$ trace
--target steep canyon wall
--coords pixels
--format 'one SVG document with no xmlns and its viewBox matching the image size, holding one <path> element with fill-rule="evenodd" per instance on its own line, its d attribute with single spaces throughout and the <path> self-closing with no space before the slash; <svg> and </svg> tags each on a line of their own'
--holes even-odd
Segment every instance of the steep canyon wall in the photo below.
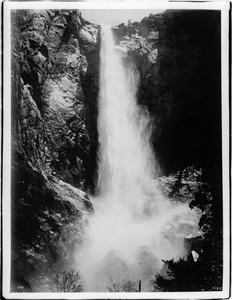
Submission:
<svg viewBox="0 0 232 300">
<path fill-rule="evenodd" d="M 92 177 L 96 162 L 96 155 L 91 154 L 96 152 L 96 102 L 98 91 L 99 26 L 84 21 L 78 11 L 62 10 L 20 10 L 12 12 L 12 169 L 12 270 L 13 290 L 22 285 L 29 290 L 46 290 L 46 275 L 57 272 L 51 269 L 51 264 L 56 268 L 62 267 L 62 259 L 66 258 L 66 263 L 72 262 L 71 256 L 72 248 L 82 241 L 82 226 L 88 213 L 92 211 L 92 205 L 87 195 L 82 190 L 91 191 L 93 187 L 93 181 Z M 89 79 L 92 83 L 89 90 Z"/>
</svg>

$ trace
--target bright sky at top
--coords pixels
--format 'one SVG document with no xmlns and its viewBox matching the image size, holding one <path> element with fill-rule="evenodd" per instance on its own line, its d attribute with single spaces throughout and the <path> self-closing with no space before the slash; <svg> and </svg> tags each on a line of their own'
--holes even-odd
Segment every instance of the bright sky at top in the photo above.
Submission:
<svg viewBox="0 0 232 300">
<path fill-rule="evenodd" d="M 165 10 L 151 9 L 82 9 L 80 10 L 84 19 L 92 23 L 99 24 L 99 25 L 104 24 L 114 25 L 118 25 L 122 23 L 127 23 L 128 20 L 131 20 L 132 22 L 136 21 L 140 22 L 143 18 L 150 15 L 151 13 L 154 14 L 160 13 L 164 11 Z"/>
</svg>

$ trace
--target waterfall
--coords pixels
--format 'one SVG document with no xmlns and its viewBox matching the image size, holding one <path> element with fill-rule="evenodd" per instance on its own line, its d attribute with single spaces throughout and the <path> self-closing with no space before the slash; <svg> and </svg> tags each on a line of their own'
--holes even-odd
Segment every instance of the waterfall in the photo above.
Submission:
<svg viewBox="0 0 232 300">
<path fill-rule="evenodd" d="M 148 112 L 137 104 L 136 97 L 139 80 L 139 73 L 133 64 L 123 62 L 123 52 L 115 47 L 111 27 L 102 26 L 101 31 L 100 75 L 99 112 L 98 122 L 99 146 L 98 194 L 93 201 L 95 211 L 86 228 L 86 242 L 77 256 L 78 267 L 85 279 L 87 291 L 105 291 L 106 287 L 114 283 L 124 282 L 128 280 L 137 281 L 142 280 L 143 290 L 149 290 L 149 283 L 161 269 L 163 264 L 162 259 L 169 259 L 183 257 L 185 253 L 183 242 L 184 234 L 179 231 L 179 225 L 188 224 L 193 230 L 197 230 L 198 215 L 190 209 L 187 204 L 177 203 L 168 199 L 163 195 L 159 186 L 158 175 L 158 166 L 150 142 L 151 125 Z"/>
<path fill-rule="evenodd" d="M 99 120 L 98 124 L 99 134 L 100 153 L 99 170 L 99 187 L 101 195 L 108 194 L 113 195 L 122 194 L 133 191 L 137 194 L 142 185 L 147 185 L 154 174 L 154 160 L 149 145 L 150 130 L 149 127 L 149 120 L 136 104 L 136 95 L 139 77 L 138 71 L 134 68 L 130 67 L 126 69 L 123 65 L 121 53 L 114 48 L 114 43 L 111 31 L 109 27 L 102 27 L 102 34 L 101 61 L 100 85 L 99 108 Z M 134 190 L 138 187 L 138 191 Z"/>
</svg>

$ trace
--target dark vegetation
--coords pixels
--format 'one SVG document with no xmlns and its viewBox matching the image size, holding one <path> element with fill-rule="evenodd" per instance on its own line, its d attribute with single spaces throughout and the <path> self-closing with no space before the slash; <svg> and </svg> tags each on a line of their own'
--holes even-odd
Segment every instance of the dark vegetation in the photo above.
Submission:
<svg viewBox="0 0 232 300">
<path fill-rule="evenodd" d="M 172 261 L 174 260 L 165 261 L 165 263 L 168 267 L 168 273 L 164 276 L 157 274 L 154 283 L 154 291 L 215 291 L 222 290 L 222 250 L 221 235 L 217 235 L 211 232 L 211 234 L 207 234 L 204 241 L 198 261 L 194 262 L 192 257 L 190 254 L 187 261 L 183 259 L 181 259 L 176 262 Z"/>
<path fill-rule="evenodd" d="M 84 21 L 78 11 L 57 10 L 29 11 L 12 12 L 12 196 L 12 290 L 17 290 L 17 285 L 24 286 L 24 290 L 30 291 L 33 284 L 31 279 L 34 275 L 41 287 L 40 276 L 49 277 L 52 265 L 56 266 L 53 270 L 57 291 L 80 291 L 84 288 L 79 273 L 71 270 L 61 273 L 57 272 L 64 256 L 70 264 L 73 258 L 70 251 L 82 242 L 83 211 L 92 211 L 92 206 L 86 195 L 82 194 L 76 187 L 94 194 L 96 172 L 98 140 L 97 125 L 98 110 L 97 106 L 99 67 L 99 27 Z M 203 212 L 199 225 L 204 233 L 204 237 L 197 241 L 189 240 L 189 256 L 187 261 L 165 261 L 168 268 L 167 274 L 158 274 L 153 284 L 154 290 L 169 291 L 217 290 L 222 288 L 222 173 L 221 140 L 221 85 L 220 13 L 216 11 L 166 11 L 165 13 L 144 18 L 140 23 L 136 22 L 127 26 L 123 24 L 114 29 L 118 43 L 123 42 L 128 51 L 127 62 L 133 62 L 139 70 L 141 79 L 138 94 L 138 103 L 148 108 L 154 129 L 151 141 L 162 169 L 169 183 L 165 188 L 169 196 L 180 200 L 183 195 L 191 197 L 191 206 L 200 208 Z M 133 282 L 115 283 L 105 288 L 110 291 L 138 291 L 138 284 Z M 192 261 L 191 250 L 198 251 L 199 258 L 197 262 Z M 55 89 L 58 94 L 51 94 Z"/>
<path fill-rule="evenodd" d="M 82 292 L 83 290 L 83 285 L 81 277 L 79 273 L 71 269 L 72 270 L 64 271 L 63 271 L 55 276 L 54 281 L 55 284 L 57 289 L 57 292 Z"/>
<path fill-rule="evenodd" d="M 127 280 L 129 281 L 117 282 L 113 282 L 105 288 L 107 292 L 140 292 L 141 290 L 141 281 L 138 281 L 138 282 Z"/>
</svg>

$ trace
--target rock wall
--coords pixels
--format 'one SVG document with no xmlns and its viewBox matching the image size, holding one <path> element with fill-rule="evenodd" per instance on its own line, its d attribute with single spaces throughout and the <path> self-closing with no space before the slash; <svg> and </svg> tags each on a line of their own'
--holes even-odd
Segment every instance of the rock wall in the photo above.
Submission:
<svg viewBox="0 0 232 300">
<path fill-rule="evenodd" d="M 13 118 L 17 123 L 14 127 L 14 143 L 16 151 L 20 148 L 35 167 L 41 168 L 78 187 L 86 188 L 91 185 L 91 180 L 86 175 L 89 171 L 86 164 L 91 148 L 91 136 L 94 125 L 94 118 L 90 119 L 88 111 L 89 104 L 82 87 L 83 83 L 92 71 L 88 62 L 98 65 L 99 47 L 99 41 L 98 37 L 99 27 L 83 20 L 77 11 L 44 10 L 40 11 L 27 10 L 13 13 L 12 17 L 15 24 L 12 42 L 14 47 L 12 59 L 13 63 L 13 86 L 15 93 L 13 93 Z M 98 71 L 97 66 L 94 71 L 97 75 Z"/>
<path fill-rule="evenodd" d="M 139 23 L 121 24 L 114 28 L 117 44 L 124 52 L 126 63 L 133 62 L 138 69 L 141 77 L 138 95 L 138 103 L 147 107 L 150 114 L 154 130 L 151 142 L 163 171 L 166 175 L 185 168 L 193 164 L 197 165 L 202 168 L 205 179 L 211 185 L 215 201 L 214 208 L 215 226 L 220 229 L 222 225 L 222 208 L 221 204 L 222 194 L 221 116 L 221 42 L 220 11 L 194 11 L 168 10 L 163 13 L 146 17 Z"/>
<path fill-rule="evenodd" d="M 151 141 L 162 170 L 164 176 L 160 178 L 164 192 L 179 201 L 188 195 L 191 207 L 199 207 L 203 212 L 199 225 L 204 233 L 204 241 L 195 241 L 191 238 L 186 241 L 187 251 L 194 251 L 199 253 L 199 262 L 193 264 L 189 262 L 190 255 L 186 263 L 180 260 L 176 264 L 172 261 L 166 262 L 174 276 L 173 281 L 161 275 L 156 278 L 156 283 L 158 287 L 154 285 L 154 291 L 197 290 L 222 290 L 222 264 L 223 258 L 222 251 L 223 247 L 222 236 L 222 163 L 221 100 L 221 42 L 220 11 L 201 11 L 167 10 L 161 14 L 148 16 L 139 23 L 120 24 L 114 28 L 117 46 L 124 54 L 125 64 L 134 64 L 139 71 L 141 80 L 138 92 L 138 104 L 146 107 L 150 114 L 152 124 L 154 129 Z M 191 192 L 190 181 L 197 169 L 201 171 L 201 178 L 193 179 L 194 185 L 200 188 Z M 186 277 L 184 283 L 182 275 L 185 271 Z M 174 172 L 174 181 L 172 178 Z"/>
<path fill-rule="evenodd" d="M 211 161 L 218 161 L 217 155 L 220 143 L 220 105 L 221 101 L 220 88 L 221 65 L 220 58 L 220 11 L 174 11 L 168 10 L 161 14 L 148 16 L 141 21 L 126 26 L 122 24 L 114 28 L 118 46 L 124 48 L 127 55 L 136 65 L 140 73 L 141 79 L 138 97 L 139 103 L 147 106 L 154 119 L 156 127 L 154 133 L 154 147 L 160 158 L 160 162 L 164 168 L 168 172 L 184 167 L 188 164 L 198 162 L 205 164 Z M 207 159 L 206 151 L 212 144 L 212 151 L 209 159 Z"/>
<path fill-rule="evenodd" d="M 97 163 L 89 158 L 92 154 L 94 145 L 96 116 L 89 116 L 92 109 L 91 101 L 82 86 L 88 82 L 93 72 L 98 76 L 99 47 L 99 26 L 84 21 L 78 11 L 54 10 L 18 10 L 12 12 L 12 165 L 12 291 L 51 291 L 54 287 L 53 277 L 64 268 L 72 267 L 74 249 L 80 246 L 83 238 L 83 226 L 86 221 L 86 216 L 92 212 L 92 205 L 87 195 L 82 190 L 92 190 L 93 186 L 92 176 Z M 96 102 L 97 88 L 92 92 Z M 94 71 L 90 68 L 95 61 Z M 98 85 L 97 81 L 91 85 Z"/>
</svg>

